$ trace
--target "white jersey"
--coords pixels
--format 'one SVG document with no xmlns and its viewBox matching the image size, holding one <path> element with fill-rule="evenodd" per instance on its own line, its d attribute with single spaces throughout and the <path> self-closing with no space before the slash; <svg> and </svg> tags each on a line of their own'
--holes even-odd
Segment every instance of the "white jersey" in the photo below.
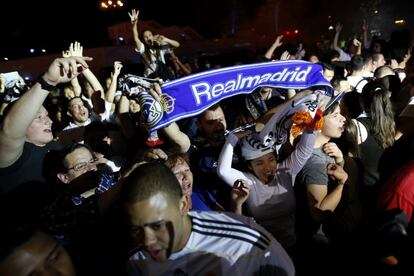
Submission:
<svg viewBox="0 0 414 276">
<path fill-rule="evenodd" d="M 280 244 L 263 228 L 255 223 L 253 219 L 231 213 L 203 212 L 191 211 L 189 215 L 192 223 L 192 230 L 188 241 L 183 249 L 172 254 L 166 262 L 156 262 L 144 251 L 137 252 L 130 259 L 128 265 L 128 274 L 133 275 L 252 275 L 256 273 L 263 275 L 294 275 L 295 271 L 292 261 Z"/>
</svg>

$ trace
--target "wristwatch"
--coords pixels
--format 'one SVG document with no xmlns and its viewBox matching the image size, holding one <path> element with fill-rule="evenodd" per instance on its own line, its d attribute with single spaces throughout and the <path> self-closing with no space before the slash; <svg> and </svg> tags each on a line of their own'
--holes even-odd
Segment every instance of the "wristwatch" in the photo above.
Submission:
<svg viewBox="0 0 414 276">
<path fill-rule="evenodd" d="M 44 79 L 42 75 L 38 77 L 37 81 L 41 86 L 42 89 L 48 91 L 50 91 L 56 87 L 55 85 L 52 85 L 48 83 L 44 80 Z"/>
</svg>

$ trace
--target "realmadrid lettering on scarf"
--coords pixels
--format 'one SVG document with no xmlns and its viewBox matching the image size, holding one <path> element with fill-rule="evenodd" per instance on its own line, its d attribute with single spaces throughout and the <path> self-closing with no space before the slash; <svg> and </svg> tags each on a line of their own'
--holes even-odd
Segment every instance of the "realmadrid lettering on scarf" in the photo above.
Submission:
<svg viewBox="0 0 414 276">
<path fill-rule="evenodd" d="M 264 86 L 269 87 L 289 89 L 295 89 L 316 88 L 323 91 L 324 94 L 332 96 L 333 92 L 331 85 L 322 75 L 322 66 L 304 61 L 290 61 L 279 61 L 251 64 L 225 68 L 203 72 L 165 83 L 161 87 L 163 95 L 163 100 L 158 104 L 151 97 L 148 93 L 142 96 L 140 101 L 146 117 L 147 128 L 152 131 L 159 129 L 175 121 L 200 114 L 209 107 L 224 99 L 237 95 L 250 93 L 258 87 Z M 130 82 L 128 83 L 122 83 L 123 89 L 130 89 L 134 85 L 142 87 L 142 85 Z M 140 77 L 133 76 L 139 79 Z"/>
</svg>

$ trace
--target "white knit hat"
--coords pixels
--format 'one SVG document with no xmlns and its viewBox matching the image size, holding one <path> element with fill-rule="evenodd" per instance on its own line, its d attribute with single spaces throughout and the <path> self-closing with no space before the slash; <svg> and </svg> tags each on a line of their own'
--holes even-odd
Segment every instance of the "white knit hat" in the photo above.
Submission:
<svg viewBox="0 0 414 276">
<path fill-rule="evenodd" d="M 241 151 L 242 157 L 246 160 L 252 160 L 260 157 L 270 152 L 274 151 L 281 145 L 286 142 L 289 137 L 289 133 L 292 123 L 291 118 L 294 113 L 300 110 L 304 110 L 310 112 L 313 117 L 316 112 L 316 108 L 318 103 L 318 99 L 316 94 L 304 94 L 304 96 L 283 104 L 277 110 L 259 133 L 252 134 L 246 137 L 241 140 Z"/>
<path fill-rule="evenodd" d="M 244 137 L 241 142 L 241 153 L 243 158 L 247 161 L 255 159 L 263 156 L 269 153 L 274 151 L 275 149 L 273 145 L 275 140 L 272 137 L 267 140 L 267 143 L 263 143 L 254 136 L 256 135 L 249 135 L 251 136 Z"/>
</svg>

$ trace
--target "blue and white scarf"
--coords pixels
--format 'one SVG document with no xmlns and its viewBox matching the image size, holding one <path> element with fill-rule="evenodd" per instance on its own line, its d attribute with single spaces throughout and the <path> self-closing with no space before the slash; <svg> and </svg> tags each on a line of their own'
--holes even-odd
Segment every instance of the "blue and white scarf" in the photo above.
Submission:
<svg viewBox="0 0 414 276">
<path fill-rule="evenodd" d="M 331 84 L 322 76 L 322 68 L 320 65 L 298 60 L 288 60 L 286 61 L 277 61 L 244 65 L 224 68 L 203 72 L 165 83 L 161 87 L 163 93 L 161 102 L 157 102 L 147 91 L 140 90 L 139 97 L 142 110 L 149 130 L 154 131 L 164 127 L 175 121 L 200 114 L 209 107 L 219 102 L 224 99 L 237 95 L 250 93 L 260 86 L 289 89 L 300 89 L 311 88 L 319 91 L 328 96 L 333 96 L 333 90 Z"/>
</svg>

